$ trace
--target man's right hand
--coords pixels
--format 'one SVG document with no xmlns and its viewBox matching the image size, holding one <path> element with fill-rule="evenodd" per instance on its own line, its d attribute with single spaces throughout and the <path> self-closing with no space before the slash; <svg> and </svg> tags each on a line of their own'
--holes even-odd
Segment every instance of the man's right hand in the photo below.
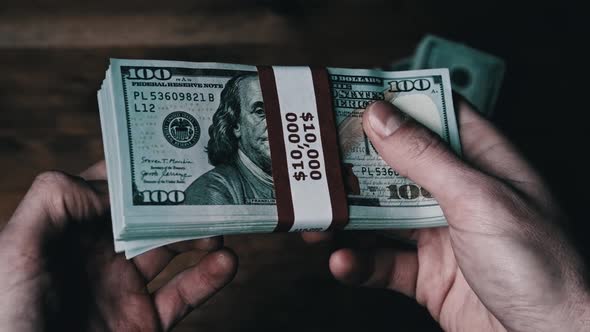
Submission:
<svg viewBox="0 0 590 332">
<path fill-rule="evenodd" d="M 459 106 L 459 125 L 465 161 L 459 160 L 434 133 L 412 120 L 405 120 L 390 103 L 378 102 L 371 105 L 364 114 L 363 128 L 383 159 L 400 173 L 429 190 L 440 204 L 450 227 L 414 230 L 409 236 L 417 242 L 417 251 L 410 252 L 379 248 L 369 250 L 341 249 L 333 253 L 329 263 L 332 274 L 342 282 L 372 287 L 385 287 L 416 298 L 447 331 L 590 331 L 590 296 L 584 278 L 585 268 L 582 260 L 569 244 L 559 227 L 563 217 L 542 180 L 523 159 L 505 137 L 464 103 Z M 315 242 L 330 235 L 322 233 L 308 233 L 303 236 L 309 242 Z"/>
</svg>

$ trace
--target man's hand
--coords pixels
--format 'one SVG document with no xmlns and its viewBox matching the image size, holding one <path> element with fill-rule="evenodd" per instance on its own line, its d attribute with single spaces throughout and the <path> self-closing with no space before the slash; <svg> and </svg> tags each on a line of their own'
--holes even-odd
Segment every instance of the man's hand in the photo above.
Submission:
<svg viewBox="0 0 590 332">
<path fill-rule="evenodd" d="M 340 249 L 332 254 L 329 265 L 334 277 L 346 283 L 388 288 L 416 298 L 447 331 L 590 331 L 590 297 L 583 277 L 585 272 L 582 260 L 569 245 L 559 226 L 563 217 L 543 182 L 507 140 L 485 120 L 463 103 L 459 107 L 459 125 L 465 161 L 459 160 L 436 135 L 412 120 L 405 120 L 390 103 L 378 102 L 369 107 L 363 117 L 363 128 L 383 159 L 401 174 L 424 186 L 439 201 L 450 227 L 416 230 L 406 235 L 417 242 L 417 251 L 402 251 L 377 247 L 369 249 Z M 319 233 L 308 233 L 303 236 L 310 243 L 330 235 Z"/>
<path fill-rule="evenodd" d="M 223 248 L 223 241 L 220 237 L 178 243 L 153 250 L 130 261 L 114 251 L 109 219 L 104 163 L 99 163 L 77 177 L 58 172 L 49 172 L 39 175 L 12 217 L 0 233 L 0 331 L 150 331 L 169 330 L 194 308 L 200 305 L 231 281 L 237 270 L 237 257 L 229 250 Z M 191 250 L 208 251 L 197 265 L 184 270 L 151 295 L 145 286 L 160 273 L 177 254 Z"/>
</svg>

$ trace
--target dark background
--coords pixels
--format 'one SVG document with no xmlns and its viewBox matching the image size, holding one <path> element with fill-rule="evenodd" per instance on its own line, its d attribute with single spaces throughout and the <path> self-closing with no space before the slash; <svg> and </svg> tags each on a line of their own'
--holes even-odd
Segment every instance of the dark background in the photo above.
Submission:
<svg viewBox="0 0 590 332">
<path fill-rule="evenodd" d="M 587 63 L 580 52 L 588 37 L 581 8 L 574 1 L 538 2 L 482 2 L 351 0 L 312 1 L 147 0 L 60 1 L 3 0 L 0 6 L 0 226 L 6 221 L 37 173 L 51 168 L 76 173 L 103 157 L 96 93 L 111 57 L 227 62 L 258 64 L 292 64 L 364 67 L 385 65 L 411 54 L 423 35 L 430 32 L 505 58 L 507 65 L 507 74 L 492 120 L 508 135 L 545 177 L 556 197 L 571 217 L 570 228 L 581 250 L 586 251 L 588 181 L 586 158 L 589 136 L 586 75 L 581 73 Z M 295 234 L 230 236 L 226 241 L 241 257 L 240 271 L 232 284 L 182 323 L 176 330 L 248 331 L 438 331 L 437 325 L 414 301 L 392 292 L 344 287 L 335 282 L 326 271 L 330 245 L 306 246 Z M 152 287 L 156 287 L 172 272 L 199 258 L 187 255 L 176 262 Z"/>
</svg>

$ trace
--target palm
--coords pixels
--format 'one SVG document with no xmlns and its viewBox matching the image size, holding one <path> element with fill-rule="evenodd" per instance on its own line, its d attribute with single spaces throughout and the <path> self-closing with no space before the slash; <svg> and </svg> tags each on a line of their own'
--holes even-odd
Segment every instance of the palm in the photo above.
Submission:
<svg viewBox="0 0 590 332">
<path fill-rule="evenodd" d="M 449 230 L 445 228 L 418 230 L 413 236 L 417 241 L 418 246 L 417 257 L 418 264 L 415 288 L 415 294 L 407 294 L 415 296 L 418 302 L 426 307 L 434 318 L 438 321 L 445 330 L 454 331 L 505 331 L 497 320 L 480 301 L 465 279 L 456 261 L 449 237 Z"/>
</svg>

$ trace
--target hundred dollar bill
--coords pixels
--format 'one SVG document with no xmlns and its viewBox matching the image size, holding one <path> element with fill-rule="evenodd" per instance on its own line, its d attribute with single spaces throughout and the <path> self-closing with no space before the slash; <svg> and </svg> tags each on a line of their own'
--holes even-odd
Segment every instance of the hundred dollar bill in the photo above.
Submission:
<svg viewBox="0 0 590 332">
<path fill-rule="evenodd" d="M 361 118 L 365 107 L 373 100 L 387 100 L 411 117 L 437 133 L 456 151 L 460 151 L 459 140 L 448 79 L 446 70 L 435 70 L 392 72 L 384 72 L 369 70 L 329 68 L 334 104 L 338 125 L 340 150 L 342 155 L 350 205 L 357 206 L 399 207 L 413 208 L 429 206 L 435 203 L 429 192 L 401 176 L 381 159 L 363 131 Z M 392 215 L 384 215 L 386 219 Z"/>
<path fill-rule="evenodd" d="M 435 68 L 449 68 L 450 75 L 453 91 L 459 94 L 474 106 L 477 111 L 489 118 L 492 114 L 499 95 L 506 66 L 504 60 L 498 57 L 456 42 L 432 35 L 426 35 L 418 44 L 414 55 L 397 61 L 385 67 L 389 70 L 399 71 L 404 70 L 413 70 Z"/>
<path fill-rule="evenodd" d="M 280 220 L 277 208 L 277 189 L 276 157 L 277 138 L 269 138 L 268 93 L 262 88 L 259 68 L 247 65 L 166 61 L 113 59 L 98 96 L 112 209 L 114 234 L 119 250 L 144 248 L 175 239 L 230 233 L 274 231 Z M 388 100 L 401 110 L 437 133 L 459 154 L 460 148 L 448 70 L 436 69 L 397 72 L 363 69 L 325 68 L 330 94 L 315 94 L 318 105 L 327 97 L 333 110 L 334 130 L 337 135 L 337 146 L 323 146 L 319 135 L 301 131 L 288 160 L 296 168 L 293 157 L 307 156 L 306 169 L 284 173 L 294 188 L 306 179 L 319 178 L 327 168 L 316 155 L 317 143 L 326 156 L 337 154 L 345 197 L 346 229 L 404 228 L 445 225 L 444 215 L 428 190 L 401 176 L 381 159 L 362 130 L 361 116 L 366 106 L 374 100 Z M 287 67 L 274 68 L 279 104 L 290 102 L 289 107 L 305 108 L 308 94 L 314 94 L 313 87 L 293 89 L 286 88 L 297 85 L 289 77 L 307 77 L 305 69 L 297 70 Z M 300 212 L 311 226 L 315 215 L 322 216 L 321 188 L 308 192 L 301 188 L 311 199 L 303 205 L 309 210 Z M 319 124 L 312 115 L 303 114 L 291 124 L 307 129 Z M 291 126 L 284 129 L 287 144 L 294 136 L 288 136 Z M 325 225 L 316 229 L 307 227 L 298 230 L 322 230 L 329 227 Z"/>
<path fill-rule="evenodd" d="M 499 95 L 505 71 L 505 62 L 500 58 L 462 44 L 431 35 L 428 35 L 419 43 L 410 69 L 417 69 L 443 67 L 449 68 L 453 89 L 471 103 L 481 113 L 488 117 L 492 114 Z"/>
</svg>

